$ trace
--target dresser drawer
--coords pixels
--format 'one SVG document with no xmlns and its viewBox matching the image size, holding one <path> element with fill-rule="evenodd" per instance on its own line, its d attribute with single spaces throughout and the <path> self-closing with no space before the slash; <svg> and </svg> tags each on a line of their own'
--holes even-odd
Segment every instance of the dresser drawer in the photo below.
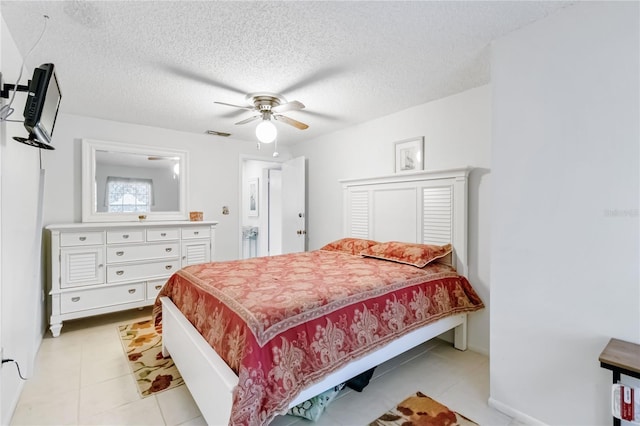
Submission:
<svg viewBox="0 0 640 426">
<path fill-rule="evenodd" d="M 68 313 L 121 304 L 145 300 L 145 287 L 144 283 L 134 283 L 131 284 L 70 292 L 61 294 L 61 313 Z"/>
<path fill-rule="evenodd" d="M 129 243 L 140 242 L 144 242 L 145 238 L 144 231 L 142 230 L 114 230 L 112 231 L 107 231 L 107 244 Z"/>
<path fill-rule="evenodd" d="M 180 230 L 177 228 L 160 228 L 156 229 L 147 229 L 146 233 L 147 237 L 147 241 L 154 241 L 177 240 L 180 238 Z"/>
<path fill-rule="evenodd" d="M 154 262 L 150 262 L 142 264 L 120 265 L 107 265 L 107 283 L 113 283 L 151 278 L 168 276 L 177 271 L 180 267 L 180 259 L 172 260 Z"/>
<path fill-rule="evenodd" d="M 64 247 L 72 246 L 95 245 L 99 245 L 104 243 L 104 232 L 61 232 L 60 235 L 60 245 Z"/>
<path fill-rule="evenodd" d="M 125 262 L 143 260 L 170 258 L 177 258 L 179 255 L 179 242 L 167 242 L 165 243 L 159 243 L 144 245 L 134 245 L 107 247 L 107 263 Z"/>
<path fill-rule="evenodd" d="M 160 279 L 158 280 L 154 280 L 146 282 L 146 296 L 148 300 L 155 300 L 158 294 L 168 279 Z"/>
<path fill-rule="evenodd" d="M 182 229 L 182 239 L 208 238 L 210 237 L 211 231 L 209 227 L 186 227 Z"/>
</svg>

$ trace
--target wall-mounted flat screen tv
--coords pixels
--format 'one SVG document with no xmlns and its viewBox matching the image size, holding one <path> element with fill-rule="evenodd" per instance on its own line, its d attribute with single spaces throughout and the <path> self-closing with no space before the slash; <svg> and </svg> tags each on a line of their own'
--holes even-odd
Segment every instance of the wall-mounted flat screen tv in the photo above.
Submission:
<svg viewBox="0 0 640 426">
<path fill-rule="evenodd" d="M 62 94 L 61 93 L 59 84 L 55 73 L 53 64 L 49 63 L 40 66 L 34 70 L 33 76 L 30 82 L 24 112 L 24 126 L 29 132 L 29 138 L 13 138 L 21 142 L 41 148 L 50 149 L 54 149 L 51 141 L 56 121 Z"/>
</svg>

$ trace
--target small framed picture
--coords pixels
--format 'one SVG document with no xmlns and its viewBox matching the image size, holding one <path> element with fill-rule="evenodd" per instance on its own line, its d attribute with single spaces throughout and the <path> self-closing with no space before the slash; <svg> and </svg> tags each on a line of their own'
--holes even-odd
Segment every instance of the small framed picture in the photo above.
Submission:
<svg viewBox="0 0 640 426">
<path fill-rule="evenodd" d="M 258 178 L 252 178 L 248 180 L 248 216 L 258 216 L 259 214 L 259 182 Z"/>
<path fill-rule="evenodd" d="M 424 169 L 424 137 L 417 137 L 415 138 L 395 142 L 395 172 L 399 173 L 417 171 Z"/>
</svg>

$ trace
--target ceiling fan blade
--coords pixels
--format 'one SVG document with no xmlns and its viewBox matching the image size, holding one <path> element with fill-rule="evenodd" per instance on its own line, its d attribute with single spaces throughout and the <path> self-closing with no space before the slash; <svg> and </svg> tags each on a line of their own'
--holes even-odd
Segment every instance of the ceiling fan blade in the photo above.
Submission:
<svg viewBox="0 0 640 426">
<path fill-rule="evenodd" d="M 227 112 L 223 113 L 217 114 L 218 117 L 223 118 L 235 118 L 245 113 L 245 110 L 241 109 L 228 109 Z"/>
<path fill-rule="evenodd" d="M 305 105 L 298 101 L 291 101 L 286 103 L 278 105 L 278 106 L 271 108 L 271 111 L 278 113 L 280 113 L 292 110 L 300 110 L 306 107 L 305 106 Z"/>
<path fill-rule="evenodd" d="M 250 110 L 254 110 L 256 108 L 252 106 L 243 106 L 232 104 L 227 103 L 223 102 L 214 101 L 214 103 L 232 107 Z"/>
<path fill-rule="evenodd" d="M 301 130 L 307 129 L 309 126 L 306 124 L 290 118 L 283 115 L 276 114 L 272 116 L 277 120 L 285 123 L 295 127 Z"/>
<path fill-rule="evenodd" d="M 257 116 L 253 116 L 238 122 L 234 124 L 239 125 L 240 125 L 248 123 L 256 120 L 262 117 L 259 115 L 255 115 Z"/>
</svg>

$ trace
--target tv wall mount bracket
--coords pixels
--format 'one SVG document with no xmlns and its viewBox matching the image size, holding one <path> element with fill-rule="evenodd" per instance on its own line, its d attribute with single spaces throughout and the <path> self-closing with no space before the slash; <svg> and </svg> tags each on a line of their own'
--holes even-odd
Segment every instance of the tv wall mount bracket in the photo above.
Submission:
<svg viewBox="0 0 640 426">
<path fill-rule="evenodd" d="M 13 137 L 13 139 L 19 142 L 32 146 L 45 149 L 51 150 L 55 149 L 51 145 L 43 143 L 35 139 L 33 134 L 30 134 L 28 138 L 20 137 Z M 29 85 L 23 85 L 5 84 L 0 91 L 0 98 L 9 98 L 9 93 L 14 90 L 22 92 L 29 92 Z M 31 81 L 28 82 L 31 83 Z"/>
<path fill-rule="evenodd" d="M 9 96 L 10 92 L 15 90 L 18 91 L 22 92 L 26 92 L 30 89 L 28 85 L 18 85 L 16 89 L 16 85 L 12 84 L 5 84 L 0 92 L 0 97 L 3 98 L 9 98 Z"/>
</svg>

